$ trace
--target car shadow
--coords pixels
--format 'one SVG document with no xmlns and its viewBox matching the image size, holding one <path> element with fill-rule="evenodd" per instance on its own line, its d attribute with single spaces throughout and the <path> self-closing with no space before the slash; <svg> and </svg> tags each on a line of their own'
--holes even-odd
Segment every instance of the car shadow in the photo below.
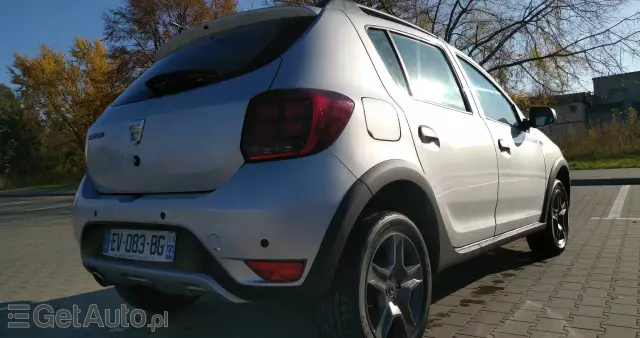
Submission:
<svg viewBox="0 0 640 338">
<path fill-rule="evenodd" d="M 501 247 L 482 254 L 456 266 L 444 270 L 433 277 L 432 302 L 434 303 L 478 280 L 490 275 L 498 274 L 496 281 L 502 283 L 502 279 L 514 277 L 516 272 L 522 270 L 527 266 L 543 260 L 535 256 L 529 251 L 520 251 Z M 497 292 L 501 287 L 492 289 Z"/>
<path fill-rule="evenodd" d="M 143 337 L 153 334 L 153 337 L 209 336 L 230 338 L 237 337 L 293 337 L 312 338 L 318 336 L 314 321 L 314 313 L 310 307 L 302 301 L 296 304 L 270 304 L 262 303 L 240 304 L 218 304 L 210 302 L 198 302 L 183 312 L 177 313 L 168 313 L 168 326 L 158 328 L 153 332 L 150 327 L 134 328 L 130 326 L 117 328 L 99 327 L 96 323 L 80 328 L 38 328 L 31 317 L 27 320 L 18 320 L 14 314 L 20 312 L 33 314 L 33 310 L 42 303 L 51 306 L 40 311 L 39 320 L 44 323 L 48 322 L 51 308 L 55 311 L 62 309 L 73 310 L 74 304 L 80 310 L 79 323 L 82 324 L 93 303 L 105 320 L 105 310 L 110 310 L 112 314 L 125 303 L 111 287 L 96 291 L 40 302 L 18 301 L 7 303 L 0 303 L 0 337 L 44 337 L 48 338 L 65 337 Z M 499 248 L 442 272 L 434 277 L 433 294 L 433 303 L 489 275 L 502 274 L 508 279 L 511 270 L 518 270 L 536 261 L 529 252 L 517 251 L 505 248 Z M 27 329 L 8 328 L 9 322 L 29 322 L 31 327 Z M 8 307 L 17 304 L 29 305 L 30 311 L 9 311 Z M 152 314 L 147 314 L 148 323 Z M 135 309 L 127 305 L 128 310 Z"/>
<path fill-rule="evenodd" d="M 130 312 L 136 309 L 125 303 L 118 295 L 112 287 L 105 289 L 42 302 L 16 301 L 8 303 L 0 303 L 0 337 L 32 338 L 39 337 L 47 338 L 68 337 L 146 337 L 152 334 L 154 338 L 163 337 L 205 336 L 212 337 L 298 337 L 317 337 L 314 322 L 309 310 L 302 304 L 263 304 L 259 303 L 243 304 L 218 304 L 200 301 L 184 311 L 177 313 L 168 313 L 166 326 L 157 327 L 154 333 L 148 325 L 135 329 L 128 318 L 129 327 L 110 328 L 105 325 L 101 327 L 95 322 L 79 328 L 70 327 L 66 328 L 54 327 L 43 328 L 35 324 L 33 318 L 18 320 L 16 313 L 29 313 L 32 317 L 35 309 L 40 305 L 39 323 L 49 323 L 53 313 L 62 309 L 73 311 L 74 305 L 80 310 L 78 324 L 82 325 L 93 304 L 106 324 L 105 310 L 110 311 L 110 322 L 114 321 L 112 314 L 124 304 Z M 30 328 L 8 328 L 10 322 L 29 322 Z M 10 311 L 9 307 L 13 308 L 17 304 L 28 305 L 29 310 L 17 311 Z M 152 314 L 146 313 L 147 323 L 150 323 Z M 140 312 L 135 319 L 140 321 Z"/>
</svg>

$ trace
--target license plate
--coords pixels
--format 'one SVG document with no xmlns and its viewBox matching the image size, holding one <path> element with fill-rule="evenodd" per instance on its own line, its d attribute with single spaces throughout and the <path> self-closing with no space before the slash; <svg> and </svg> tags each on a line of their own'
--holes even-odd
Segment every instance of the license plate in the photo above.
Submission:
<svg viewBox="0 0 640 338">
<path fill-rule="evenodd" d="M 174 260 L 175 250 L 176 232 L 168 231 L 135 230 L 125 229 L 107 229 L 105 235 L 103 247 L 103 254 L 108 256 L 136 260 L 164 262 L 171 262 Z"/>
</svg>

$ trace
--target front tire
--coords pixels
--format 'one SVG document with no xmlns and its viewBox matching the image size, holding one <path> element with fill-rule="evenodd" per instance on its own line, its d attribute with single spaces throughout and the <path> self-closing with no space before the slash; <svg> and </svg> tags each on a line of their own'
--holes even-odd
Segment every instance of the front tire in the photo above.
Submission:
<svg viewBox="0 0 640 338">
<path fill-rule="evenodd" d="M 543 231 L 526 237 L 528 244 L 533 253 L 542 257 L 553 257 L 561 254 L 565 249 L 568 242 L 569 228 L 569 200 L 564 186 L 561 181 L 556 179 L 551 194 L 549 207 L 547 211 L 547 225 Z"/>
<path fill-rule="evenodd" d="M 321 301 L 318 318 L 321 332 L 326 337 L 363 338 L 406 337 L 411 338 L 422 337 L 426 327 L 431 299 L 431 273 L 427 248 L 421 234 L 413 222 L 403 215 L 393 212 L 381 212 L 370 216 L 359 222 L 350 237 L 337 270 L 329 297 Z"/>
<path fill-rule="evenodd" d="M 168 311 L 172 312 L 181 310 L 195 302 L 199 298 L 195 296 L 186 296 L 169 294 L 149 287 L 141 286 L 115 285 L 115 288 L 119 295 L 128 303 L 134 307 L 154 313 L 160 313 L 164 311 Z"/>
</svg>

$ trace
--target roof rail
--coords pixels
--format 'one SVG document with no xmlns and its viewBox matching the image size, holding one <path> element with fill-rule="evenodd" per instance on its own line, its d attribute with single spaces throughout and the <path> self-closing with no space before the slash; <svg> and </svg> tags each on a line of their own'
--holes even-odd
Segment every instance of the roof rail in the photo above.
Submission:
<svg viewBox="0 0 640 338">
<path fill-rule="evenodd" d="M 362 5 L 357 4 L 356 6 L 358 7 L 366 14 L 383 19 L 406 26 L 410 27 L 428 35 L 437 38 L 439 37 L 433 33 L 422 28 L 416 25 L 404 20 L 385 12 L 375 9 Z"/>
<path fill-rule="evenodd" d="M 322 8 L 326 8 L 339 9 L 349 11 L 358 10 L 368 15 L 391 21 L 395 23 L 410 27 L 433 37 L 438 38 L 438 36 L 416 25 L 385 12 L 362 5 L 357 3 L 352 0 L 323 0 L 316 6 Z"/>
</svg>

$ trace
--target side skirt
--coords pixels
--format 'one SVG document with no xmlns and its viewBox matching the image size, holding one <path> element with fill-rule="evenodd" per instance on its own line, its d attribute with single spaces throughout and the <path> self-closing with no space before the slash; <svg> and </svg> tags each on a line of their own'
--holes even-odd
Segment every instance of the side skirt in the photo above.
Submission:
<svg viewBox="0 0 640 338">
<path fill-rule="evenodd" d="M 475 252 L 485 252 L 531 234 L 543 230 L 547 223 L 536 222 L 498 235 L 487 239 L 458 248 L 454 248 L 457 254 L 466 255 Z"/>
</svg>

